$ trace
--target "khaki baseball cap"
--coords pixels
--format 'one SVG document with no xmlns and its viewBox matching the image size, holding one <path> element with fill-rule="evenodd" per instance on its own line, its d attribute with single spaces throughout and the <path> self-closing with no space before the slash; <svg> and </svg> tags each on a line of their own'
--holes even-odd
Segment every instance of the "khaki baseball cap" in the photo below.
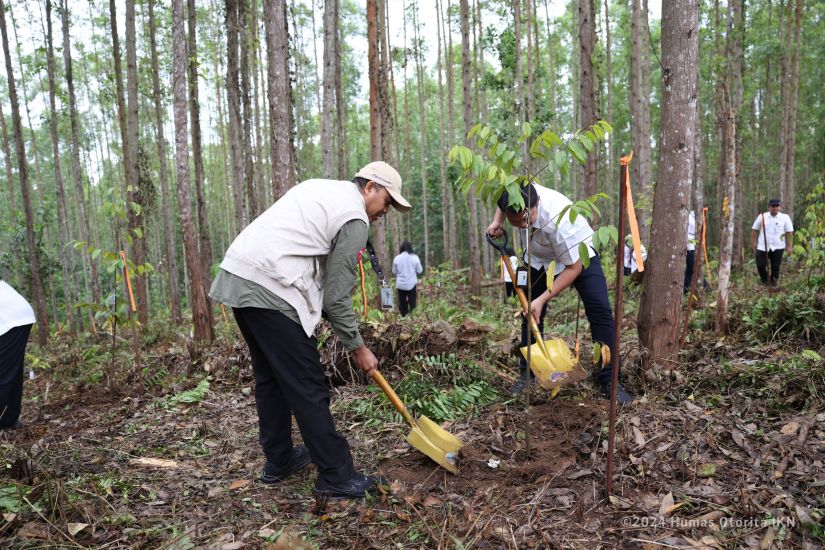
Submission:
<svg viewBox="0 0 825 550">
<path fill-rule="evenodd" d="M 393 201 L 393 205 L 395 209 L 401 212 L 407 212 L 412 208 L 409 202 L 401 195 L 402 183 L 401 177 L 397 171 L 387 163 L 383 161 L 375 161 L 366 165 L 357 172 L 354 176 L 369 180 L 387 189 Z"/>
</svg>

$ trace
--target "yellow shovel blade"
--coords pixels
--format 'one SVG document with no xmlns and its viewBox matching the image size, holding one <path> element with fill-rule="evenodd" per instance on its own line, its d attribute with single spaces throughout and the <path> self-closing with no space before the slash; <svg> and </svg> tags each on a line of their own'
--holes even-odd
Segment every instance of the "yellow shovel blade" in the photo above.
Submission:
<svg viewBox="0 0 825 550">
<path fill-rule="evenodd" d="M 554 389 L 583 380 L 588 376 L 576 361 L 563 339 L 551 339 L 544 342 L 547 352 L 546 356 L 539 343 L 532 344 L 529 351 L 530 367 L 541 387 L 545 389 Z M 528 347 L 522 347 L 521 352 L 526 360 L 528 357 Z"/>
<path fill-rule="evenodd" d="M 408 443 L 426 455 L 452 473 L 458 473 L 457 461 L 458 451 L 462 445 L 459 440 L 447 432 L 425 417 L 418 419 L 416 426 L 413 426 L 407 437 Z M 454 441 L 451 449 L 446 449 L 441 447 L 432 440 L 428 436 L 421 427 L 422 423 L 421 420 L 425 420 L 424 424 L 428 425 L 428 430 L 433 426 L 442 431 Z M 457 441 L 458 447 L 454 446 Z"/>
</svg>

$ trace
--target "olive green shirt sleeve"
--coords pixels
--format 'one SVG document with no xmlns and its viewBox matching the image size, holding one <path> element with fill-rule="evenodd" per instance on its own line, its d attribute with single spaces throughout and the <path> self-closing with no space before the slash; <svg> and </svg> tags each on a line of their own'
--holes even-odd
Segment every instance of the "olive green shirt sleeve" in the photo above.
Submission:
<svg viewBox="0 0 825 550">
<path fill-rule="evenodd" d="M 368 225 L 361 220 L 356 219 L 348 222 L 341 228 L 332 243 L 332 247 L 326 259 L 324 294 L 324 308 L 329 322 L 347 350 L 351 351 L 363 345 L 363 340 L 360 334 L 355 313 L 352 307 L 351 296 L 356 280 L 357 253 L 365 246 L 368 236 Z"/>
</svg>

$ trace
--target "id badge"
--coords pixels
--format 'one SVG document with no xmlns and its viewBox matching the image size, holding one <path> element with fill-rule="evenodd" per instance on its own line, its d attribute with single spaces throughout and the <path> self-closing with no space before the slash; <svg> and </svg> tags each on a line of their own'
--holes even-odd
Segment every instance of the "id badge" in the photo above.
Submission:
<svg viewBox="0 0 825 550">
<path fill-rule="evenodd" d="M 392 289 L 388 286 L 384 286 L 380 288 L 381 310 L 392 310 L 394 306 L 393 296 Z"/>
<path fill-rule="evenodd" d="M 516 274 L 517 276 L 517 286 L 524 288 L 528 287 L 527 286 L 528 278 L 528 274 L 527 269 L 523 267 L 519 267 Z"/>
</svg>

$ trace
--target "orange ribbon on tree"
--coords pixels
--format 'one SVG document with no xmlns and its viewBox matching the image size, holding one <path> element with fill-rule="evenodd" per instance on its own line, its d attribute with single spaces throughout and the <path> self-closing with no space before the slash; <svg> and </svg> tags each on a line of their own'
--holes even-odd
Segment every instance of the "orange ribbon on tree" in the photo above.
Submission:
<svg viewBox="0 0 825 550">
<path fill-rule="evenodd" d="M 639 272 L 644 272 L 644 262 L 641 251 L 641 243 L 637 219 L 634 207 L 631 190 L 629 164 L 633 156 L 632 150 L 629 155 L 625 156 L 620 159 L 620 165 L 628 167 L 626 181 L 627 198 L 628 216 L 635 257 Z M 625 236 L 619 236 L 621 240 Z"/>
<path fill-rule="evenodd" d="M 128 291 L 130 300 L 131 309 L 132 313 L 136 311 L 136 306 L 129 274 L 127 265 L 127 261 L 125 251 L 121 250 L 120 255 L 124 263 L 124 272 Z"/>
</svg>

